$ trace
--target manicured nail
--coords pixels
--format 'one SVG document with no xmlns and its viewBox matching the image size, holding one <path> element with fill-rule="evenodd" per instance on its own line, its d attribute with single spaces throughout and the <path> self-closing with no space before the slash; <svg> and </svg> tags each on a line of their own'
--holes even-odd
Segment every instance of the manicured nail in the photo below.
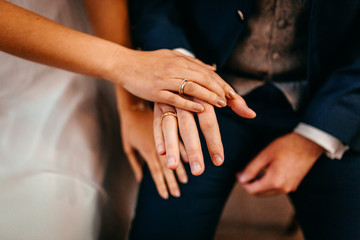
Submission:
<svg viewBox="0 0 360 240">
<path fill-rule="evenodd" d="M 162 155 L 164 153 L 165 149 L 163 145 L 161 145 L 157 146 L 157 148 L 158 154 Z"/>
<path fill-rule="evenodd" d="M 225 107 L 227 105 L 225 101 L 223 99 L 219 98 L 217 100 L 217 105 L 220 107 Z"/>
<path fill-rule="evenodd" d="M 223 159 L 221 158 L 219 154 L 215 154 L 213 157 L 213 163 L 217 166 L 219 166 L 223 163 Z"/>
<path fill-rule="evenodd" d="M 236 97 L 236 93 L 231 89 L 229 91 L 230 98 L 235 98 Z"/>
<path fill-rule="evenodd" d="M 201 171 L 201 167 L 199 163 L 198 162 L 194 162 L 192 163 L 191 164 L 191 170 L 192 174 L 195 174 L 193 175 L 200 173 Z"/>
<path fill-rule="evenodd" d="M 202 112 L 206 109 L 202 106 L 203 105 L 197 104 L 193 106 L 193 110 L 196 112 Z"/>
<path fill-rule="evenodd" d="M 173 156 L 169 156 L 167 159 L 167 167 L 170 168 L 174 168 L 175 166 L 175 158 Z"/>
<path fill-rule="evenodd" d="M 180 191 L 181 190 L 177 189 L 173 191 L 173 196 L 176 197 L 180 197 Z"/>
</svg>

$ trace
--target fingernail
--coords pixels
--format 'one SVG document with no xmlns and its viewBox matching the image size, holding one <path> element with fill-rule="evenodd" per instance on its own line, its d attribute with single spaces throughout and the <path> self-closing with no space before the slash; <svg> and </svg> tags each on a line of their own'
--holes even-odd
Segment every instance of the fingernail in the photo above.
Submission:
<svg viewBox="0 0 360 240">
<path fill-rule="evenodd" d="M 217 105 L 220 107 L 225 107 L 227 105 L 225 101 L 223 99 L 219 98 L 217 100 Z"/>
<path fill-rule="evenodd" d="M 183 176 L 181 179 L 181 181 L 184 185 L 185 184 L 188 182 L 188 177 L 187 176 Z"/>
<path fill-rule="evenodd" d="M 164 190 L 160 193 L 162 193 L 161 196 L 162 198 L 167 199 L 169 198 L 169 195 L 167 191 L 165 190 Z"/>
<path fill-rule="evenodd" d="M 247 175 L 245 174 L 241 174 L 239 178 L 239 180 L 242 184 L 243 183 L 247 182 Z"/>
<path fill-rule="evenodd" d="M 200 173 L 201 171 L 201 167 L 199 163 L 197 162 L 193 162 L 191 165 L 191 170 L 192 174 L 195 174 L 193 175 Z"/>
<path fill-rule="evenodd" d="M 158 154 L 162 155 L 163 154 L 165 150 L 163 145 L 159 145 L 157 148 Z"/>
<path fill-rule="evenodd" d="M 201 105 L 197 105 L 199 104 L 195 105 L 194 104 L 193 110 L 196 112 L 202 112 L 206 109 Z"/>
<path fill-rule="evenodd" d="M 221 158 L 219 154 L 215 154 L 213 157 L 213 163 L 217 166 L 219 166 L 223 163 L 223 159 Z"/>
<path fill-rule="evenodd" d="M 235 98 L 236 94 L 231 88 L 229 91 L 229 94 L 231 98 Z"/>
<path fill-rule="evenodd" d="M 249 114 L 253 116 L 254 119 L 256 116 L 255 110 L 254 112 L 252 109 L 248 108 L 247 110 Z"/>
<path fill-rule="evenodd" d="M 143 176 L 139 173 L 135 175 L 136 181 L 139 182 L 141 181 L 142 177 Z"/>
<path fill-rule="evenodd" d="M 176 197 L 180 197 L 180 191 L 181 190 L 177 189 L 173 191 L 173 196 Z"/>
<path fill-rule="evenodd" d="M 175 158 L 173 156 L 169 156 L 167 159 L 167 166 L 168 168 L 172 168 L 175 167 Z"/>
<path fill-rule="evenodd" d="M 216 71 L 217 67 L 217 65 L 215 63 L 211 65 L 213 66 L 211 67 L 214 67 Z"/>
</svg>

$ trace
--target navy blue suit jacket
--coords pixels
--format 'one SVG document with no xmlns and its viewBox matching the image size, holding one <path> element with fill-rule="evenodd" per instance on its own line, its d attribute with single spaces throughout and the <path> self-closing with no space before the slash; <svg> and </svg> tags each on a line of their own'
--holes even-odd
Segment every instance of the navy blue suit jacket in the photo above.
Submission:
<svg viewBox="0 0 360 240">
<path fill-rule="evenodd" d="M 354 150 L 360 151 L 360 0 L 312 0 L 311 4 L 308 46 L 307 76 L 310 88 L 309 99 L 302 121 L 318 128 L 334 136 Z M 180 47 L 190 50 L 200 59 L 210 64 L 216 63 L 220 71 L 236 44 L 243 31 L 247 21 L 251 16 L 253 0 L 131 0 L 130 5 L 130 12 L 134 44 L 144 50 L 153 50 L 165 48 L 172 49 Z M 237 10 L 241 10 L 246 19 L 240 20 Z"/>
</svg>

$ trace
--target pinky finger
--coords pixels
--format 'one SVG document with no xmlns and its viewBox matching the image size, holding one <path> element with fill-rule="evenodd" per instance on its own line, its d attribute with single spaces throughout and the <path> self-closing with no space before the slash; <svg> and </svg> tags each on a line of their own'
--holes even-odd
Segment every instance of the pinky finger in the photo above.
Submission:
<svg viewBox="0 0 360 240">
<path fill-rule="evenodd" d="M 186 171 L 182 162 L 180 162 L 178 168 L 175 170 L 176 172 L 177 177 L 180 182 L 185 184 L 186 183 L 188 182 L 188 177 Z"/>
<path fill-rule="evenodd" d="M 137 182 L 139 182 L 141 181 L 143 176 L 142 167 L 135 155 L 133 151 L 131 150 L 130 152 L 126 153 L 126 155 L 127 157 L 133 172 L 135 176 Z"/>
</svg>

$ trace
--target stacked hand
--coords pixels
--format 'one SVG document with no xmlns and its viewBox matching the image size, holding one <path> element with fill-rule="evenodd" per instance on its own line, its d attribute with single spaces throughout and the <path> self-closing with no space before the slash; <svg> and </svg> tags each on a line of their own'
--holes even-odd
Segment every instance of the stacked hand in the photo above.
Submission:
<svg viewBox="0 0 360 240">
<path fill-rule="evenodd" d="M 161 155 L 166 153 L 168 164 L 167 164 L 170 169 L 176 169 L 176 168 L 180 162 L 180 154 L 187 157 L 189 161 L 191 169 L 193 175 L 198 175 L 202 174 L 205 168 L 199 136 L 195 120 L 193 113 L 164 104 L 155 104 L 154 111 L 154 136 L 159 155 Z M 224 152 L 217 120 L 213 106 L 201 100 L 194 98 L 194 101 L 203 105 L 205 109 L 203 112 L 197 113 L 196 112 L 200 127 L 206 141 L 208 149 L 214 165 L 219 166 L 224 162 Z M 246 118 L 253 118 L 257 115 L 252 110 L 248 108 L 244 100 L 239 96 L 235 94 L 232 99 L 228 99 L 228 105 L 239 115 Z M 179 136 L 178 132 L 185 147 L 185 152 L 179 150 Z M 166 112 L 172 112 L 177 114 L 177 118 L 170 115 L 163 117 Z"/>
<path fill-rule="evenodd" d="M 175 174 L 180 183 L 186 183 L 188 179 L 181 159 L 185 162 L 189 162 L 193 175 L 200 175 L 204 170 L 204 163 L 198 131 L 193 113 L 188 111 L 165 104 L 155 103 L 154 108 L 154 114 L 149 108 L 139 111 L 121 110 L 121 129 L 124 149 L 137 180 L 142 180 L 142 167 L 140 162 L 135 153 L 138 152 L 144 159 L 152 175 L 155 184 L 161 197 L 168 198 L 168 191 L 172 196 L 179 197 L 180 193 L 178 182 L 176 181 Z M 219 129 L 213 105 L 193 97 L 193 101 L 203 106 L 205 110 L 197 114 L 201 129 L 204 134 L 210 154 L 215 165 L 218 166 L 222 164 L 224 160 L 224 153 Z M 228 103 L 236 113 L 244 117 L 251 118 L 255 117 L 255 113 L 247 107 L 245 101 L 239 96 L 235 94 L 232 99 L 228 99 Z M 179 132 L 181 137 L 181 142 L 179 138 Z M 154 126 L 154 133 L 151 127 Z M 125 101 L 119 101 L 120 104 Z"/>
<path fill-rule="evenodd" d="M 202 105 L 193 101 L 181 97 L 177 93 L 182 82 L 185 79 L 189 80 L 186 86 L 185 94 L 195 97 L 218 107 L 222 107 L 226 106 L 226 97 L 230 98 L 235 94 L 232 88 L 214 72 L 215 68 L 204 63 L 194 58 L 186 56 L 176 51 L 170 50 L 160 50 L 149 52 L 127 50 L 126 52 L 122 52 L 121 59 L 127 59 L 119 65 L 115 60 L 116 66 L 111 67 L 110 75 L 104 76 L 108 79 L 120 84 L 127 90 L 133 94 L 149 101 L 164 103 L 193 112 L 200 112 L 204 109 Z"/>
<path fill-rule="evenodd" d="M 255 157 L 248 165 L 243 172 L 238 174 L 239 181 L 249 193 L 259 196 L 269 196 L 277 194 L 289 193 L 296 190 L 302 180 L 322 153 L 324 149 L 315 143 L 300 135 L 295 133 L 291 133 L 275 140 Z M 163 154 L 166 152 L 169 168 L 174 169 L 180 161 L 178 143 L 179 142 L 178 131 L 185 146 L 186 153 L 189 160 L 193 175 L 200 175 L 204 170 L 204 166 L 199 137 L 193 114 L 184 110 L 179 109 L 163 104 L 155 104 L 154 126 L 155 140 L 159 154 Z M 205 111 L 197 114 L 199 121 L 200 127 L 204 135 L 213 163 L 218 166 L 224 161 L 223 149 L 218 126 L 213 106 L 200 100 L 194 99 L 205 107 Z M 228 104 L 238 115 L 249 118 L 255 117 L 255 114 L 248 110 L 245 103 L 241 97 L 236 97 L 233 99 L 228 100 Z M 161 124 L 161 117 L 163 113 L 171 111 L 177 113 L 177 119 L 173 117 L 165 117 Z"/>
</svg>

